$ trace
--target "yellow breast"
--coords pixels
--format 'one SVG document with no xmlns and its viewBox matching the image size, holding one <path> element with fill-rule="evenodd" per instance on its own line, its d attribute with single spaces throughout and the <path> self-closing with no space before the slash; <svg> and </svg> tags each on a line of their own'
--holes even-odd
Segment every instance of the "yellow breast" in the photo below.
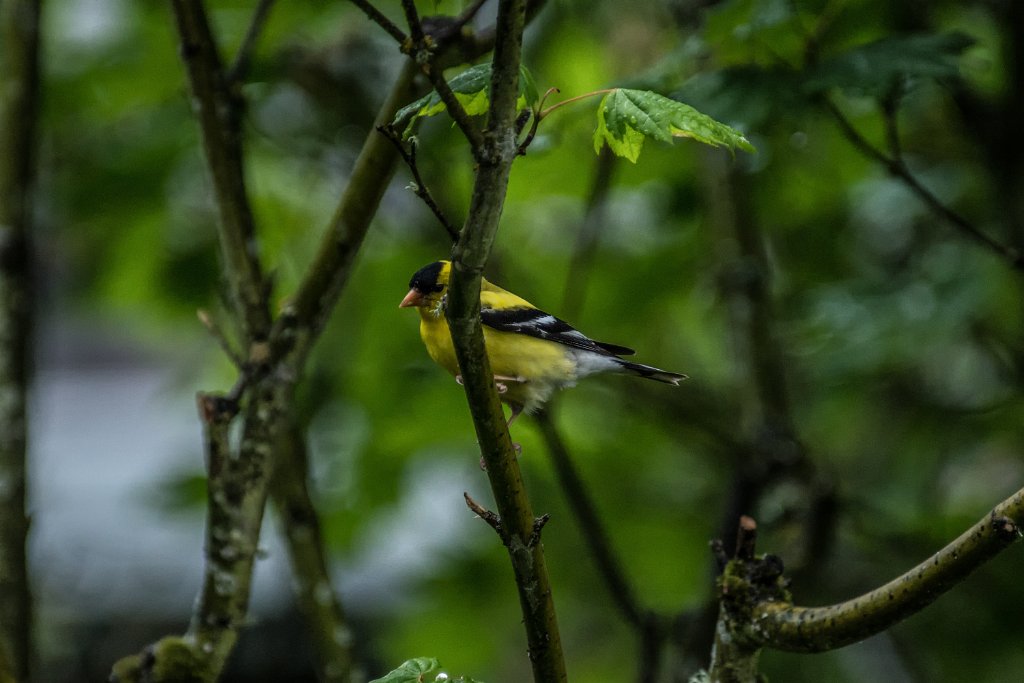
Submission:
<svg viewBox="0 0 1024 683">
<path fill-rule="evenodd" d="M 507 382 L 508 395 L 502 397 L 513 402 L 528 403 L 546 397 L 555 387 L 575 382 L 575 365 L 566 346 L 521 334 L 497 331 L 484 325 L 484 338 L 492 371 L 495 376 L 524 379 L 523 383 Z M 420 334 L 431 358 L 453 375 L 459 374 L 458 365 L 449 329 L 442 314 L 435 316 L 428 310 L 420 309 L 421 317 Z"/>
</svg>

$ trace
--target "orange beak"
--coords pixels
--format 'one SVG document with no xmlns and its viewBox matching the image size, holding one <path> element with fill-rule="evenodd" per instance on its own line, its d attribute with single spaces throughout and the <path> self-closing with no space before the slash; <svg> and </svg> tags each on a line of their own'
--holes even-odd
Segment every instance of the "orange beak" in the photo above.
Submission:
<svg viewBox="0 0 1024 683">
<path fill-rule="evenodd" d="M 423 303 L 423 296 L 419 291 L 414 288 L 409 291 L 399 305 L 399 308 L 419 306 Z"/>
</svg>

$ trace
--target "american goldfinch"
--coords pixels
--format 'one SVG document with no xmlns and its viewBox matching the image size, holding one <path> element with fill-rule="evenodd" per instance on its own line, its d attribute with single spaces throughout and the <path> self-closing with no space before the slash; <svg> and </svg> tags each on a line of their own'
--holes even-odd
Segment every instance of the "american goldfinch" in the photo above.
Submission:
<svg viewBox="0 0 1024 683">
<path fill-rule="evenodd" d="M 511 406 L 510 425 L 523 410 L 531 411 L 541 406 L 557 389 L 573 386 L 576 381 L 588 375 L 605 372 L 631 374 L 675 385 L 688 376 L 629 361 L 618 357 L 635 353 L 631 348 L 591 340 L 565 322 L 537 308 L 527 301 L 483 279 L 481 283 L 481 319 L 489 361 L 502 401 Z M 400 307 L 417 307 L 421 317 L 420 334 L 431 358 L 462 382 L 445 312 L 451 265 L 449 261 L 438 261 L 422 268 L 411 277 L 409 292 L 400 303 Z"/>
</svg>

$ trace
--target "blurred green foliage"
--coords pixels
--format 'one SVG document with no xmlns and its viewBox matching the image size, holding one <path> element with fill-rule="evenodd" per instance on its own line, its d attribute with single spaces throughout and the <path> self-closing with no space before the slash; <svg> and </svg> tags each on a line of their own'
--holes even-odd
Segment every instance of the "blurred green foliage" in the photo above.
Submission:
<svg viewBox="0 0 1024 683">
<path fill-rule="evenodd" d="M 1021 274 L 950 226 L 851 144 L 817 98 L 827 93 L 873 145 L 886 148 L 883 97 L 895 108 L 903 154 L 918 179 L 948 205 L 1000 242 L 1024 248 L 1019 137 L 996 125 L 1018 108 L 1024 77 L 1009 57 L 1024 28 L 1008 20 L 1014 3 L 738 0 L 706 3 L 671 0 L 643 3 L 551 1 L 527 32 L 526 61 L 541 91 L 558 86 L 562 98 L 621 84 L 657 89 L 740 129 L 759 151 L 735 159 L 750 214 L 763 232 L 773 273 L 775 336 L 782 349 L 796 429 L 820 479 L 837 489 L 838 512 L 826 522 L 828 543 L 803 555 L 801 520 L 809 494 L 793 481 L 770 486 L 752 514 L 761 522 L 760 550 L 779 554 L 813 579 L 791 586 L 799 603 L 837 602 L 874 587 L 929 555 L 1024 482 L 1024 312 Z M 742 407 L 751 387 L 749 350 L 730 312 L 733 237 L 716 232 L 708 219 L 708 154 L 694 142 L 650 146 L 639 164 L 617 164 L 601 230 L 583 279 L 567 280 L 594 170 L 592 102 L 567 107 L 545 121 L 529 153 L 516 162 L 489 277 L 599 339 L 635 346 L 640 360 L 692 376 L 679 390 L 616 377 L 586 381 L 559 400 L 555 415 L 641 601 L 667 614 L 701 606 L 712 590 L 708 540 L 718 534 L 735 469 L 747 466 L 734 447 L 753 428 Z M 388 520 L 415 520 L 411 501 L 428 501 L 459 521 L 452 536 L 423 536 L 397 600 L 379 609 L 340 589 L 385 671 L 409 657 L 426 653 L 485 681 L 524 681 L 529 675 L 517 601 L 506 556 L 489 527 L 472 521 L 458 492 L 488 500 L 462 390 L 428 360 L 418 338 L 416 316 L 396 308 L 413 271 L 449 253 L 446 234 L 409 190 L 401 167 L 360 255 L 356 272 L 320 344 L 301 392 L 315 458 L 314 473 L 331 553 L 343 563 L 387 542 Z M 206 339 L 193 311 L 220 305 L 214 208 L 167 6 L 161 3 L 80 1 L 47 5 L 40 242 L 51 307 L 120 319 L 142 340 Z M 247 172 L 265 263 L 276 275 L 275 303 L 287 299 L 310 258 L 400 57 L 390 39 L 348 4 L 306 1 L 275 6 L 247 85 Z M 762 668 L 774 681 L 1017 681 L 1024 666 L 1017 625 L 1024 600 L 1018 546 L 922 613 L 879 638 L 822 656 L 765 653 Z M 580 537 L 535 426 L 526 417 L 513 430 L 535 509 L 552 515 L 544 537 L 570 674 L 577 681 L 629 681 L 636 670 L 635 636 L 618 615 Z M 465 216 L 473 165 L 457 129 L 440 116 L 421 124 L 420 166 L 432 191 L 456 223 Z M 253 2 L 211 1 L 214 24 L 230 55 L 242 38 Z M 206 363 L 191 378 L 197 388 L 227 387 L 233 374 L 211 340 Z M 569 288 L 586 289 L 582 310 L 560 309 Z M 196 501 L 194 479 L 185 478 L 168 498 Z M 459 11 L 459 2 L 423 2 L 424 13 Z M 431 495 L 438 473 L 457 481 Z M 397 20 L 398 2 L 378 3 Z"/>
</svg>

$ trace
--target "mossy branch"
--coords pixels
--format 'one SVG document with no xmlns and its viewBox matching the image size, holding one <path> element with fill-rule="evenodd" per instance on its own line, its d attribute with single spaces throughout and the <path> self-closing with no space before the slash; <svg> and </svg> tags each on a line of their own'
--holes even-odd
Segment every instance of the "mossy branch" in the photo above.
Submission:
<svg viewBox="0 0 1024 683">
<path fill-rule="evenodd" d="M 1024 527 L 1024 488 L 995 508 L 950 544 L 912 569 L 881 587 L 849 601 L 825 607 L 802 607 L 778 603 L 761 605 L 753 615 L 752 633 L 757 641 L 770 648 L 796 652 L 819 652 L 845 646 L 885 630 L 929 605 L 981 566 L 1021 538 Z"/>
<path fill-rule="evenodd" d="M 756 557 L 753 551 L 753 520 L 743 518 L 739 542 L 737 555 L 727 566 L 719 582 L 721 606 L 709 678 L 713 683 L 753 683 L 760 680 L 757 670 L 757 658 L 764 648 L 804 653 L 817 653 L 839 648 L 870 637 L 888 629 L 925 608 L 995 556 L 1021 539 L 1024 520 L 1024 489 L 1020 489 L 947 546 L 920 564 L 877 589 L 843 603 L 820 607 L 804 607 L 793 605 L 783 577 L 781 560 L 771 555 Z"/>
</svg>

